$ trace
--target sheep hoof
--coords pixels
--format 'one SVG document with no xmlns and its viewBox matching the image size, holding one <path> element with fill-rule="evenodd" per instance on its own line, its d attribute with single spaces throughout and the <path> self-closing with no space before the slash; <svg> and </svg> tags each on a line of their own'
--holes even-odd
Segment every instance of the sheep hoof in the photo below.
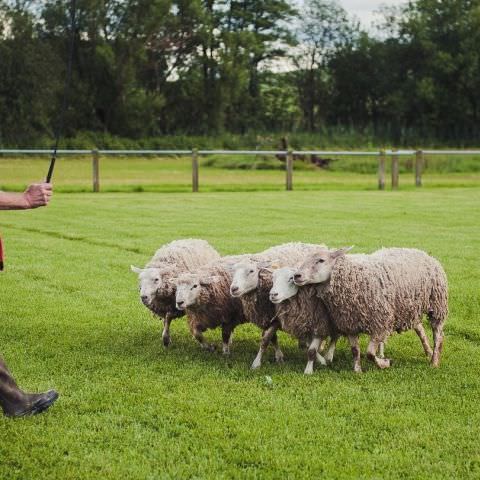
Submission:
<svg viewBox="0 0 480 480">
<path fill-rule="evenodd" d="M 252 371 L 253 370 L 257 369 L 261 366 L 261 362 L 260 362 L 255 359 L 251 366 Z"/>
<path fill-rule="evenodd" d="M 385 369 L 390 367 L 391 365 L 391 360 L 386 358 L 383 359 L 377 358 L 377 363 L 376 361 L 377 366 L 381 369 Z"/>
<path fill-rule="evenodd" d="M 211 344 L 204 343 L 203 345 L 202 343 L 202 348 L 207 351 L 211 352 L 215 352 L 216 348 L 215 349 L 215 345 Z"/>
<path fill-rule="evenodd" d="M 275 359 L 276 363 L 284 363 L 284 356 L 282 352 L 280 352 L 275 354 Z"/>
<path fill-rule="evenodd" d="M 227 347 L 223 347 L 222 351 L 223 355 L 228 356 L 230 355 L 230 349 Z"/>
<path fill-rule="evenodd" d="M 357 373 L 362 373 L 362 369 L 361 366 L 357 365 L 355 366 L 354 367 L 354 372 Z"/>
<path fill-rule="evenodd" d="M 312 375 L 314 370 L 313 369 L 313 362 L 310 364 L 311 363 L 307 364 L 307 365 L 304 372 L 305 375 Z"/>
<path fill-rule="evenodd" d="M 317 362 L 323 366 L 326 366 L 327 364 L 326 359 L 324 357 L 317 353 L 316 356 Z"/>
<path fill-rule="evenodd" d="M 328 353 L 325 356 L 324 354 L 324 358 L 327 363 L 327 364 L 331 364 L 333 361 L 333 356 L 334 356 L 332 352 L 332 354 Z"/>
<path fill-rule="evenodd" d="M 170 345 L 171 341 L 170 337 L 168 336 L 164 336 L 165 337 L 162 337 L 163 344 L 166 348 L 167 347 Z"/>
</svg>

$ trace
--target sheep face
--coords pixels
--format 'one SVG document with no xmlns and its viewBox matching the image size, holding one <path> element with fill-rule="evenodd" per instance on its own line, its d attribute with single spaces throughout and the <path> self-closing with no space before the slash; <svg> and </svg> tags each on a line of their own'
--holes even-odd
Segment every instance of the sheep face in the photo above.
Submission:
<svg viewBox="0 0 480 480">
<path fill-rule="evenodd" d="M 177 282 L 176 287 L 176 306 L 178 310 L 184 310 L 187 308 L 197 305 L 201 297 L 202 291 L 204 289 L 217 279 L 213 276 L 204 278 L 197 275 L 188 275 L 180 278 Z"/>
<path fill-rule="evenodd" d="M 322 249 L 315 253 L 310 254 L 301 265 L 297 269 L 294 274 L 294 280 L 295 284 L 300 286 L 308 284 L 322 283 L 329 280 L 335 263 L 337 259 L 345 254 L 351 248 L 343 248 L 338 250 L 330 251 L 326 249 Z"/>
<path fill-rule="evenodd" d="M 273 303 L 280 303 L 296 295 L 298 291 L 298 286 L 294 282 L 294 276 L 295 270 L 291 268 L 285 267 L 286 268 L 281 268 L 273 272 L 273 285 L 270 291 L 270 301 Z"/>
<path fill-rule="evenodd" d="M 254 290 L 258 287 L 259 279 L 259 268 L 255 262 L 243 262 L 242 263 L 238 263 L 233 266 L 233 279 L 230 288 L 230 292 L 233 297 L 240 297 Z"/>
<path fill-rule="evenodd" d="M 200 294 L 201 286 L 198 278 L 197 277 L 193 278 L 185 279 L 180 280 L 177 284 L 176 299 L 176 307 L 180 310 L 184 310 L 189 307 L 195 305 L 198 299 Z"/>
<path fill-rule="evenodd" d="M 132 266 L 131 269 L 133 272 L 138 274 L 139 282 L 139 288 L 141 301 L 147 306 L 151 305 L 155 297 L 160 291 L 165 280 L 162 277 L 163 273 L 162 269 L 154 268 L 148 268 L 142 269 Z"/>
</svg>

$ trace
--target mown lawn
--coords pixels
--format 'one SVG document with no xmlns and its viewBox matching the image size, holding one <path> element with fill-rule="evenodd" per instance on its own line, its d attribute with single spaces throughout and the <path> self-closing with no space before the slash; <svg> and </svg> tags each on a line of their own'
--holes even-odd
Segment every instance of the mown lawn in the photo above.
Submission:
<svg viewBox="0 0 480 480">
<path fill-rule="evenodd" d="M 0 479 L 10 479 L 297 478 L 391 479 L 480 478 L 480 280 L 479 276 L 480 188 L 440 189 L 392 192 L 358 191 L 168 194 L 143 193 L 57 194 L 49 208 L 26 212 L 1 212 L 0 224 L 7 250 L 7 270 L 0 275 L 0 351 L 23 387 L 30 390 L 59 389 L 62 397 L 46 415 L 18 420 L 0 418 Z M 256 352 L 259 333 L 253 326 L 242 326 L 236 331 L 231 359 L 205 352 L 189 337 L 184 321 L 177 319 L 172 328 L 173 345 L 167 350 L 161 345 L 161 327 L 138 302 L 135 277 L 129 270 L 130 263 L 142 265 L 159 245 L 172 239 L 193 236 L 207 239 L 224 254 L 259 250 L 276 243 L 295 240 L 326 243 L 332 246 L 355 245 L 356 252 L 368 252 L 383 246 L 405 246 L 422 248 L 443 261 L 450 283 L 450 312 L 441 367 L 435 371 L 428 364 L 413 332 L 393 337 L 386 348 L 394 363 L 391 369 L 380 372 L 363 360 L 364 374 L 353 374 L 349 349 L 342 340 L 333 367 L 318 369 L 312 377 L 303 377 L 304 355 L 290 338 L 280 335 L 287 362 L 283 366 L 274 365 L 272 351 L 259 372 L 248 369 Z M 219 332 L 211 332 L 208 338 L 219 342 Z"/>
</svg>

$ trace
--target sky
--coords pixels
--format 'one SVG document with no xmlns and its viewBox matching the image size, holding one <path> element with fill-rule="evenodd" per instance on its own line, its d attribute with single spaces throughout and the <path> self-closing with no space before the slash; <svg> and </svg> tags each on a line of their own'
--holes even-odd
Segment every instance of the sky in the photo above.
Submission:
<svg viewBox="0 0 480 480">
<path fill-rule="evenodd" d="M 381 5 L 396 6 L 400 5 L 406 1 L 404 0 L 338 0 L 338 2 L 349 14 L 357 17 L 361 23 L 362 27 L 368 28 L 375 17 L 374 13 Z"/>
</svg>

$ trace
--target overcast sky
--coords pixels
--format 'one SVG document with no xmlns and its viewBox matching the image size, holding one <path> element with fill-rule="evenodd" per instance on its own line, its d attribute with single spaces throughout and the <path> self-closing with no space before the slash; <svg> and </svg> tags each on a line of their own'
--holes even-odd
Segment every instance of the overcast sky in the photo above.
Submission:
<svg viewBox="0 0 480 480">
<path fill-rule="evenodd" d="M 337 0 L 350 15 L 355 15 L 360 21 L 363 27 L 367 27 L 368 28 L 375 17 L 374 12 L 382 5 L 391 5 L 396 6 L 406 2 L 406 0 Z"/>
</svg>

